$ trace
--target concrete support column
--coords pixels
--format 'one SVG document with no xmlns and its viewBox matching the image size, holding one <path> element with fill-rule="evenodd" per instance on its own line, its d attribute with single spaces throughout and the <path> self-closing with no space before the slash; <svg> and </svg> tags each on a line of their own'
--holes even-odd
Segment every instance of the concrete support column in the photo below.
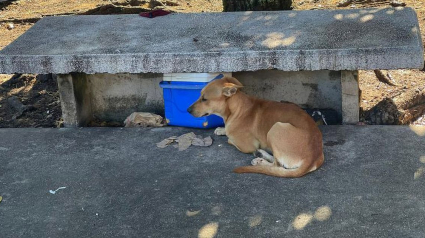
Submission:
<svg viewBox="0 0 425 238">
<path fill-rule="evenodd" d="M 341 71 L 341 80 L 342 102 L 342 124 L 354 124 L 358 123 L 359 119 L 359 92 L 358 75 L 358 71 Z"/>
<path fill-rule="evenodd" d="M 77 105 L 74 93 L 74 88 L 71 74 L 65 74 L 63 75 L 56 75 L 58 85 L 58 89 L 60 97 L 62 114 L 62 118 L 64 122 L 65 127 L 73 127 L 78 126 Z"/>
<path fill-rule="evenodd" d="M 65 127 L 71 127 L 84 126 L 92 119 L 91 104 L 90 89 L 87 81 L 84 74 L 61 74 L 56 76 L 61 103 L 62 115 L 63 122 Z"/>
</svg>

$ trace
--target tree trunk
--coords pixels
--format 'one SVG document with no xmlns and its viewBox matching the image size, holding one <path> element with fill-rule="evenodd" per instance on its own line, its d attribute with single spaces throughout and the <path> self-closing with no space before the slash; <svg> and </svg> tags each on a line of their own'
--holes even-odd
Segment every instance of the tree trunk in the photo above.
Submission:
<svg viewBox="0 0 425 238">
<path fill-rule="evenodd" d="M 292 0 L 223 0 L 223 4 L 224 10 L 225 12 L 240 11 L 262 11 L 285 10 L 291 10 Z"/>
</svg>

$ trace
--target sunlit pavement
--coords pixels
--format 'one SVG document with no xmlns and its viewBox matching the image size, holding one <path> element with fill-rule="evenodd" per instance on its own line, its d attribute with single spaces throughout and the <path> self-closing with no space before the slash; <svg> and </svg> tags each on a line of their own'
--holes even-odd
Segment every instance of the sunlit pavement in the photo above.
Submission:
<svg viewBox="0 0 425 238">
<path fill-rule="evenodd" d="M 198 130 L 167 127 L 152 129 L 93 128 L 75 129 L 0 129 L 0 195 L 3 199 L 0 203 L 0 237 L 425 237 L 425 129 L 420 127 L 382 126 L 330 126 L 321 128 L 324 134 L 325 164 L 317 171 L 299 179 L 283 179 L 254 174 L 235 174 L 230 171 L 237 166 L 250 164 L 254 156 L 240 152 L 228 144 L 225 137 L 214 136 L 212 130 Z M 205 136 L 211 135 L 214 140 L 212 147 L 192 147 L 180 152 L 172 146 L 162 149 L 156 147 L 156 143 L 170 136 L 192 132 Z"/>
</svg>

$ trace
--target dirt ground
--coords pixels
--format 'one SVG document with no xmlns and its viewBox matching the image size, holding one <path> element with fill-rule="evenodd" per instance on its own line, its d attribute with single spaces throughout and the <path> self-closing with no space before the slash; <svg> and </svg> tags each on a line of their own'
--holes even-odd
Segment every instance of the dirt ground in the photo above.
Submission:
<svg viewBox="0 0 425 238">
<path fill-rule="evenodd" d="M 153 7 L 165 8 L 177 12 L 222 12 L 222 0 L 159 0 L 153 4 L 147 0 L 19 0 L 17 1 L 8 1 L 0 3 L 0 50 L 6 46 L 26 31 L 36 22 L 44 16 L 59 15 L 90 14 L 117 14 L 136 13 L 149 10 Z M 389 73 L 396 87 L 378 81 L 373 71 L 360 71 L 359 76 L 361 95 L 361 121 L 370 124 L 418 124 L 425 125 L 425 70 L 393 70 L 388 72 L 383 70 L 384 75 Z M 61 125 L 61 109 L 55 80 L 50 75 L 0 75 L 0 127 L 56 127 Z M 293 10 L 355 8 L 376 7 L 381 8 L 390 7 L 390 0 L 355 0 L 346 7 L 338 7 L 339 0 L 293 0 Z M 416 10 L 421 28 L 422 38 L 425 42 L 425 1 L 419 0 L 399 0 Z"/>
</svg>

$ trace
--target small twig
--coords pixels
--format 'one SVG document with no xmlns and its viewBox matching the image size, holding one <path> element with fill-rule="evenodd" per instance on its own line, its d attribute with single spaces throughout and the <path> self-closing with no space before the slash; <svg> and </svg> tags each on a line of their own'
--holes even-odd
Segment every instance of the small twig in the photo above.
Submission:
<svg viewBox="0 0 425 238">
<path fill-rule="evenodd" d="M 383 74 L 381 70 L 374 70 L 374 72 L 378 80 L 383 83 L 393 86 L 397 86 L 395 84 L 391 82 L 389 78 Z"/>
</svg>

